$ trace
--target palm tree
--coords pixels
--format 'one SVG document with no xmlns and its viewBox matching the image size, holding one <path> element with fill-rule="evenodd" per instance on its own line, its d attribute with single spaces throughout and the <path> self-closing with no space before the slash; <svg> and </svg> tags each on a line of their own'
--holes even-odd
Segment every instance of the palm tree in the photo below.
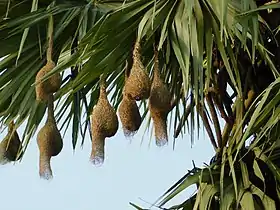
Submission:
<svg viewBox="0 0 280 210">
<path fill-rule="evenodd" d="M 49 73 L 45 75 L 41 83 L 59 72 L 64 75 L 61 88 L 54 94 L 56 117 L 61 132 L 71 129 L 73 149 L 76 148 L 79 132 L 83 143 L 86 135 L 89 136 L 90 115 L 99 95 L 99 77 L 105 75 L 111 102 L 116 110 L 121 101 L 125 75 L 124 71 L 133 65 L 132 52 L 135 42 L 141 42 L 141 60 L 152 78 L 154 70 L 154 52 L 158 51 L 160 74 L 167 84 L 173 98 L 169 118 L 174 129 L 174 138 L 178 137 L 185 127 L 189 127 L 191 142 L 195 141 L 193 128 L 203 125 L 215 150 L 213 159 L 202 168 L 193 167 L 154 204 L 164 210 L 168 201 L 188 187 L 195 184 L 197 188 L 196 193 L 181 204 L 167 209 L 280 209 L 280 203 L 280 154 L 279 150 L 280 122 L 280 49 L 278 45 L 280 41 L 280 5 L 279 1 L 255 0 L 229 0 L 225 1 L 205 0 L 194 1 L 162 0 L 111 1 L 105 0 L 96 1 L 82 0 L 33 1 L 3 0 L 0 3 L 0 87 L 0 103 L 1 123 L 7 125 L 14 121 L 14 130 L 26 122 L 26 126 L 22 138 L 23 147 L 18 156 L 24 154 L 29 142 L 46 112 L 46 103 L 36 102 L 35 79 L 37 73 L 45 64 L 47 59 L 45 55 L 48 48 L 49 32 L 53 27 L 53 47 L 52 54 L 56 67 Z M 143 110 L 141 117 L 150 123 L 147 101 L 142 100 L 140 105 Z M 136 205 L 132 204 L 135 208 L 142 209 Z"/>
</svg>

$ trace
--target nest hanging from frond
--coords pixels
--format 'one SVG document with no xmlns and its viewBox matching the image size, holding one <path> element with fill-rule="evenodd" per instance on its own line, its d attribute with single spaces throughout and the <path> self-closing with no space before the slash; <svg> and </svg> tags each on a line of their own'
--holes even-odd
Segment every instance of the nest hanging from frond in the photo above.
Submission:
<svg viewBox="0 0 280 210">
<path fill-rule="evenodd" d="M 149 101 L 149 110 L 151 114 L 151 117 L 153 121 L 155 132 L 156 141 L 156 145 L 161 146 L 165 145 L 168 141 L 167 128 L 167 122 L 166 124 L 168 113 L 170 112 L 171 108 L 171 102 L 172 98 L 171 94 L 166 85 L 162 80 L 160 76 L 159 66 L 158 53 L 156 49 L 154 51 L 155 55 L 154 64 L 154 74 Z"/>
<path fill-rule="evenodd" d="M 136 42 L 134 47 L 133 54 L 133 62 L 130 74 L 124 87 L 124 92 L 132 99 L 137 101 L 145 99 L 148 99 L 150 95 L 151 84 L 149 76 L 141 60 L 140 49 L 140 43 Z"/>
<path fill-rule="evenodd" d="M 41 68 L 38 72 L 36 76 L 35 82 L 36 84 L 35 88 L 36 92 L 36 100 L 40 101 L 41 102 L 45 102 L 48 100 L 48 96 L 54 93 L 59 90 L 60 87 L 62 82 L 62 78 L 60 74 L 61 73 L 56 73 L 51 76 L 47 80 L 43 81 L 42 80 L 45 76 L 55 68 L 55 63 L 52 58 L 53 50 L 53 20 L 51 15 L 49 26 L 48 43 L 47 56 L 46 54 L 47 60 L 47 61 L 46 65 Z"/>
<path fill-rule="evenodd" d="M 125 91 L 123 91 L 123 97 L 121 102 L 119 106 L 119 115 L 122 125 L 125 137 L 132 137 L 138 130 L 141 124 L 141 116 L 137 105 L 135 101 L 129 97 Z M 127 82 L 128 74 L 127 68 L 126 67 L 125 74 L 125 83 Z"/>
<path fill-rule="evenodd" d="M 36 81 L 36 100 L 43 102 L 45 102 L 49 99 L 48 98 L 49 95 L 54 93 L 59 90 L 61 83 L 61 75 L 58 73 L 57 73 L 53 75 L 45 81 L 41 82 L 42 78 L 48 73 L 52 71 L 55 67 L 55 63 L 52 61 L 47 61 L 47 64 L 37 73 L 35 83 Z"/>
<path fill-rule="evenodd" d="M 121 103 L 119 107 L 119 114 L 125 136 L 128 137 L 133 136 L 138 130 L 141 124 L 141 116 L 136 103 L 134 100 L 130 99 L 127 95 L 123 95 L 123 98 Z"/>
<path fill-rule="evenodd" d="M 62 138 L 58 129 L 57 126 L 54 115 L 53 101 L 53 95 L 50 95 L 48 101 L 48 115 L 47 120 L 45 124 L 39 131 L 37 137 L 37 142 L 39 149 L 40 154 L 39 167 L 39 171 L 40 177 L 44 178 L 45 179 L 50 179 L 52 178 L 52 174 L 51 165 L 50 163 L 51 157 L 56 156 L 60 153 L 63 147 L 63 143 Z"/>
<path fill-rule="evenodd" d="M 101 165 L 104 161 L 104 154 L 105 138 L 107 137 L 111 137 L 115 135 L 118 129 L 118 119 L 116 113 L 114 109 L 109 102 L 107 97 L 106 88 L 105 82 L 103 76 L 101 76 L 100 83 L 100 93 L 98 101 L 92 112 L 91 119 L 92 144 L 92 150 L 90 158 L 93 164 L 97 165 Z"/>
<path fill-rule="evenodd" d="M 5 164 L 11 161 L 16 161 L 20 159 L 21 157 L 21 155 L 19 155 L 22 149 L 22 144 L 19 137 L 17 132 L 14 127 L 15 126 L 13 122 L 11 122 L 8 127 L 8 133 L 5 138 L 1 141 L 0 146 L 0 164 Z"/>
</svg>

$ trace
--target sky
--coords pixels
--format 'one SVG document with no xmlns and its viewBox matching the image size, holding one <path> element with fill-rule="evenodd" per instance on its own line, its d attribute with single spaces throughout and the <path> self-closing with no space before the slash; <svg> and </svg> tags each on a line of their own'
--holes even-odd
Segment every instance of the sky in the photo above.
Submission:
<svg viewBox="0 0 280 210">
<path fill-rule="evenodd" d="M 91 143 L 89 137 L 86 140 L 83 148 L 78 147 L 73 153 L 71 139 L 71 133 L 68 131 L 64 139 L 64 147 L 61 153 L 56 157 L 52 158 L 52 168 L 54 177 L 50 182 L 39 178 L 38 171 L 38 160 L 39 152 L 37 147 L 36 138 L 37 132 L 33 138 L 21 163 L 9 164 L 0 167 L 0 171 L 1 209 L 6 210 L 83 210 L 134 210 L 128 203 L 132 202 L 142 207 L 150 207 L 151 204 L 186 173 L 188 169 L 192 169 L 192 159 L 197 166 L 202 166 L 203 162 L 208 163 L 214 153 L 205 132 L 201 132 L 200 138 L 191 148 L 190 137 L 188 133 L 176 140 L 176 145 L 173 151 L 172 138 L 167 146 L 160 148 L 156 146 L 154 138 L 150 144 L 150 135 L 145 134 L 141 145 L 141 142 L 144 132 L 142 127 L 131 141 L 125 138 L 120 125 L 118 133 L 110 139 L 106 139 L 105 162 L 101 167 L 96 167 L 89 162 L 89 157 L 91 149 Z M 177 204 L 184 199 L 194 193 L 195 188 L 193 187 L 174 199 L 169 205 Z M 19 128 L 18 132 L 21 137 L 24 128 Z M 0 134 L 0 139 L 4 138 L 6 131 Z"/>
</svg>

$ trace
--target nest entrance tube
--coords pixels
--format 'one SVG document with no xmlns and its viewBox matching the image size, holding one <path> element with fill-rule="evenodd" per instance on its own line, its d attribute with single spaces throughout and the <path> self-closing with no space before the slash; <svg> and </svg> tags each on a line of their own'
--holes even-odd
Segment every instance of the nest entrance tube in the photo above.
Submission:
<svg viewBox="0 0 280 210">
<path fill-rule="evenodd" d="M 49 180 L 53 178 L 53 177 L 50 161 L 51 161 L 51 157 L 47 155 L 41 154 L 40 153 L 39 162 L 39 176 L 44 179 Z"/>
<path fill-rule="evenodd" d="M 168 140 L 167 127 L 167 115 L 165 116 L 153 116 L 154 127 L 155 131 L 156 143 L 157 146 L 161 147 L 167 144 Z"/>
<path fill-rule="evenodd" d="M 99 166 L 103 165 L 105 156 L 104 158 L 105 142 L 105 137 L 103 137 L 97 133 L 96 134 L 91 137 L 93 137 L 92 148 L 90 159 L 90 160 L 94 165 Z"/>
</svg>

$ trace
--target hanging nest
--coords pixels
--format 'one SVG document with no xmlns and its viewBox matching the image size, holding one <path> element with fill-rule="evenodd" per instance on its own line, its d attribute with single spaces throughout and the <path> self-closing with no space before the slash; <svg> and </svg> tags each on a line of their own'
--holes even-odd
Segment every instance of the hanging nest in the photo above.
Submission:
<svg viewBox="0 0 280 210">
<path fill-rule="evenodd" d="M 8 127 L 8 133 L 5 138 L 4 138 L 0 144 L 0 164 L 5 164 L 11 161 L 16 161 L 20 159 L 22 155 L 19 155 L 22 149 L 22 144 L 20 140 L 17 132 L 14 127 L 14 123 L 12 122 L 11 122 Z"/>
<path fill-rule="evenodd" d="M 58 73 L 57 73 L 53 75 L 45 81 L 41 82 L 42 78 L 48 73 L 52 71 L 55 67 L 55 63 L 52 61 L 48 61 L 46 65 L 37 73 L 35 83 L 36 81 L 36 99 L 41 102 L 45 102 L 49 99 L 48 98 L 49 95 L 54 93 L 59 90 L 61 83 L 62 79 L 60 74 Z"/>
<path fill-rule="evenodd" d="M 123 95 L 123 98 L 119 107 L 119 115 L 123 128 L 124 133 L 126 137 L 130 137 L 134 135 L 138 130 L 141 124 L 141 117 L 139 112 L 138 107 L 135 101 L 131 99 L 126 95 Z"/>
<path fill-rule="evenodd" d="M 119 116 L 123 127 L 124 135 L 127 137 L 132 137 L 138 130 L 141 124 L 141 116 L 139 112 L 138 107 L 135 101 L 136 100 L 131 99 L 124 91 L 123 93 L 123 98 L 120 104 L 119 109 Z M 127 68 L 126 67 L 125 74 L 125 83 L 127 82 L 128 74 Z"/>
<path fill-rule="evenodd" d="M 166 85 L 162 80 L 160 76 L 159 67 L 158 53 L 155 47 L 154 73 L 153 81 L 152 83 L 150 96 L 149 101 L 149 109 L 154 125 L 156 141 L 156 145 L 161 146 L 165 145 L 166 144 L 168 140 L 167 131 L 167 122 L 166 124 L 168 114 L 171 110 L 171 102 L 172 98 L 171 94 Z"/>
<path fill-rule="evenodd" d="M 111 137 L 115 135 L 118 129 L 118 119 L 116 113 L 114 109 L 110 104 L 107 98 L 106 87 L 105 82 L 102 75 L 100 82 L 100 93 L 98 101 L 92 112 L 91 119 L 92 125 L 91 123 L 92 139 L 92 150 L 90 158 L 91 162 L 95 165 L 101 165 L 104 161 L 104 154 L 105 138 L 107 137 Z"/>
<path fill-rule="evenodd" d="M 54 115 L 53 100 L 54 102 L 53 95 L 50 95 L 48 99 L 48 115 L 47 120 L 45 124 L 40 130 L 38 133 L 37 138 L 37 142 L 39 149 L 40 154 L 39 167 L 39 174 L 41 178 L 47 179 L 51 179 L 52 177 L 52 172 L 50 162 L 51 157 L 56 156 L 60 153 L 63 147 L 63 143 L 62 138 L 58 129 L 57 126 Z"/>
<path fill-rule="evenodd" d="M 48 100 L 48 96 L 54 93 L 59 90 L 60 87 L 62 82 L 62 78 L 59 72 L 54 74 L 46 80 L 42 82 L 42 80 L 45 76 L 47 74 L 52 71 L 55 67 L 55 64 L 52 58 L 53 50 L 53 19 L 51 15 L 49 24 L 48 45 L 47 53 L 46 58 L 47 56 L 47 62 L 45 66 L 40 69 L 36 76 L 35 82 L 36 84 L 35 91 L 36 89 L 36 99 L 41 102 L 45 102 Z"/>
<path fill-rule="evenodd" d="M 141 62 L 140 47 L 140 43 L 136 42 L 134 47 L 133 54 L 133 62 L 129 78 L 128 78 L 124 88 L 124 91 L 131 99 L 139 101 L 139 100 L 148 99 L 150 95 L 151 82 L 148 74 L 144 67 L 143 63 Z"/>
</svg>

